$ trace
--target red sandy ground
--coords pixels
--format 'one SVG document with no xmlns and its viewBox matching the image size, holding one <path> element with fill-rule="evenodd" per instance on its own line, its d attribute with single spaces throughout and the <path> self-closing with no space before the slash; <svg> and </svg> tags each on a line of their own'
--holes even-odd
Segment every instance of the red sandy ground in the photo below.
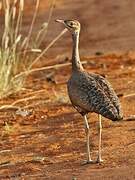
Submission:
<svg viewBox="0 0 135 180">
<path fill-rule="evenodd" d="M 25 117 L 16 114 L 15 110 L 9 110 L 0 113 L 0 130 L 1 134 L 0 141 L 0 179 L 11 179 L 40 180 L 44 179 L 55 180 L 76 180 L 93 180 L 112 179 L 116 180 L 120 179 L 129 180 L 135 179 L 135 121 L 129 121 L 125 120 L 120 122 L 111 122 L 110 120 L 103 118 L 103 132 L 102 153 L 104 161 L 102 165 L 96 164 L 81 166 L 86 157 L 86 145 L 83 119 L 72 107 L 69 102 L 66 90 L 66 82 L 70 75 L 71 66 L 55 69 L 35 73 L 28 77 L 25 87 L 26 89 L 18 93 L 0 101 L 1 105 L 6 104 L 10 104 L 20 99 L 32 97 L 26 101 L 19 102 L 15 105 L 24 107 L 32 113 Z M 53 19 L 59 16 L 66 17 L 66 12 L 68 17 L 77 17 L 83 22 L 84 28 L 81 32 L 84 32 L 89 23 L 87 20 L 90 16 L 94 26 L 90 32 L 88 27 L 86 33 L 93 35 L 95 32 L 95 38 L 89 40 L 86 34 L 81 34 L 81 60 L 87 62 L 84 66 L 87 71 L 106 75 L 108 80 L 112 83 L 114 88 L 118 94 L 125 95 L 120 98 L 123 109 L 125 118 L 135 114 L 135 95 L 133 95 L 135 88 L 135 55 L 134 51 L 131 52 L 118 54 L 118 52 L 133 49 L 133 43 L 129 36 L 125 36 L 125 32 L 129 35 L 133 28 L 127 28 L 123 33 L 120 28 L 122 41 L 119 39 L 120 35 L 115 31 L 116 39 L 111 35 L 115 32 L 110 30 L 105 26 L 103 26 L 103 35 L 96 36 L 98 29 L 102 25 L 100 14 L 98 20 L 96 19 L 97 15 L 101 11 L 95 11 L 96 7 L 100 7 L 99 10 L 102 10 L 102 15 L 107 18 L 105 22 L 109 22 L 109 18 L 104 15 L 113 16 L 114 25 L 110 25 L 114 29 L 118 29 L 118 19 L 122 17 L 124 21 L 120 21 L 122 25 L 128 23 L 132 13 L 134 13 L 131 1 L 117 1 L 117 8 L 115 4 L 104 1 L 102 1 L 103 4 L 99 6 L 99 1 L 83 1 L 76 0 L 71 4 L 60 0 L 60 4 L 56 4 L 56 9 Z M 67 35 L 63 43 L 61 40 L 52 48 L 43 62 L 41 60 L 40 64 L 46 66 L 56 64 L 64 63 L 68 60 L 70 49 L 69 36 Z M 90 143 L 93 158 L 96 160 L 98 144 L 98 122 L 96 114 L 89 114 L 89 120 L 91 132 Z M 115 51 L 112 55 L 90 56 L 90 50 L 87 54 L 88 46 L 93 55 L 96 51 L 104 53 Z M 59 32 L 61 28 L 56 24 L 58 28 L 55 32 L 51 30 L 52 23 L 49 33 L 53 35 L 46 40 L 48 41 Z M 41 0 L 41 6 L 40 17 L 44 18 L 43 13 L 44 7 L 48 6 Z M 112 8 L 121 10 L 118 18 Z M 113 11 L 105 12 L 104 9 L 105 7 Z M 127 38 L 127 44 L 122 43 Z M 123 10 L 123 8 L 127 8 L 128 12 Z M 98 38 L 104 36 L 105 40 Z M 91 11 L 86 6 L 91 7 Z M 68 45 L 63 48 L 63 44 Z M 57 55 L 61 52 L 61 57 Z M 117 43 L 115 47 L 114 42 Z M 130 9 L 132 6 L 132 12 Z"/>
</svg>

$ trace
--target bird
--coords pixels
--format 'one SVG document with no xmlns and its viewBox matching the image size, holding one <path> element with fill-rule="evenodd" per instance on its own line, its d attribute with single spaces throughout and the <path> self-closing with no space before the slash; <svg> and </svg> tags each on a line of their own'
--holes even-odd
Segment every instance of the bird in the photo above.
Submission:
<svg viewBox="0 0 135 180">
<path fill-rule="evenodd" d="M 81 63 L 79 53 L 79 37 L 81 26 L 78 20 L 68 20 L 56 19 L 55 21 L 64 25 L 67 30 L 71 33 L 72 37 L 73 44 L 72 51 L 72 68 L 71 75 L 68 81 L 67 86 L 67 87 L 69 98 L 73 107 L 81 114 L 84 120 L 86 136 L 87 148 L 87 158 L 84 164 L 98 163 L 102 163 L 103 161 L 101 156 L 101 152 L 102 148 L 101 149 L 102 131 L 102 116 L 109 119 L 113 121 L 119 121 L 123 119 L 123 114 L 121 105 L 117 95 L 116 94 L 112 86 L 106 78 L 98 74 L 92 73 L 85 71 Z M 98 114 L 99 125 L 98 129 L 98 139 L 99 137 L 98 146 L 98 153 L 97 160 L 93 161 L 91 157 L 90 140 L 90 130 L 88 120 L 88 116 L 87 118 L 88 113 L 94 113 Z"/>
</svg>

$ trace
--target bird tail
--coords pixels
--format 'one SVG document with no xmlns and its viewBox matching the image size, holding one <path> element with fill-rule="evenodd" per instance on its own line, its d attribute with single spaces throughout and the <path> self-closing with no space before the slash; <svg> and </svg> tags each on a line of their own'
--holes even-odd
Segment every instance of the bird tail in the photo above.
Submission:
<svg viewBox="0 0 135 180">
<path fill-rule="evenodd" d="M 124 113 L 120 112 L 116 115 L 118 116 L 115 116 L 115 118 L 111 120 L 114 121 L 119 121 L 123 120 L 123 114 Z"/>
<path fill-rule="evenodd" d="M 114 108 L 108 111 L 101 111 L 100 114 L 105 117 L 113 121 L 119 121 L 123 119 L 123 114 L 120 108 L 118 112 L 118 110 L 115 109 L 117 108 Z"/>
</svg>

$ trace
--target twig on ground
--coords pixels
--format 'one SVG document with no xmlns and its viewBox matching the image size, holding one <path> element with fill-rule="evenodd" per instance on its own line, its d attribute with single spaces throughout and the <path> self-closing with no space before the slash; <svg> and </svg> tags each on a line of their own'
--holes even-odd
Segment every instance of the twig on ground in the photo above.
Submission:
<svg viewBox="0 0 135 180">
<path fill-rule="evenodd" d="M 7 110 L 18 110 L 22 107 L 19 106 L 16 106 L 16 104 L 28 101 L 28 100 L 32 100 L 38 97 L 34 96 L 30 96 L 32 97 L 24 98 L 20 99 L 16 101 L 11 104 L 7 105 L 4 105 L 0 107 L 0 111 L 2 111 L 6 109 Z"/>
<path fill-rule="evenodd" d="M 0 167 L 4 167 L 13 165 L 10 161 L 7 161 L 0 163 Z"/>
<path fill-rule="evenodd" d="M 131 94 L 124 95 L 123 97 L 125 98 L 135 96 L 135 93 L 131 93 Z"/>
<path fill-rule="evenodd" d="M 19 103 L 25 102 L 29 100 L 32 100 L 38 97 L 36 96 L 32 96 L 30 97 L 24 98 L 17 100 L 11 104 L 13 106 Z"/>
<path fill-rule="evenodd" d="M 44 105 L 46 102 L 47 104 L 51 101 L 50 100 L 48 97 L 47 99 L 41 100 L 39 101 L 41 102 L 35 102 L 37 103 L 34 102 L 30 104 L 23 107 L 23 109 L 33 108 L 37 106 Z"/>
<path fill-rule="evenodd" d="M 135 142 L 134 142 L 127 144 L 128 147 L 134 145 L 135 145 Z"/>
<path fill-rule="evenodd" d="M 3 153 L 8 153 L 12 151 L 13 150 L 7 149 L 3 150 L 2 151 L 1 149 L 0 154 Z"/>
<path fill-rule="evenodd" d="M 11 104 L 1 106 L 0 109 L 0 111 L 9 110 L 15 110 L 16 111 L 20 109 L 26 109 L 32 107 L 34 105 L 38 105 L 41 103 L 36 103 L 23 106 L 24 107 L 18 106 L 16 106 L 16 104 L 26 102 L 30 100 L 34 100 L 34 99 L 38 98 L 38 96 L 36 96 L 36 94 L 45 92 L 45 90 L 41 90 L 27 94 L 30 96 L 30 97 L 23 98 L 15 101 Z M 44 101 L 49 99 L 49 97 L 44 97 Z M 39 97 L 39 98 L 43 98 L 41 97 Z M 32 96 L 29 95 L 34 95 Z"/>
<path fill-rule="evenodd" d="M 8 105 L 4 105 L 0 107 L 0 111 L 9 110 L 15 110 L 15 111 L 21 108 L 18 106 Z"/>
<path fill-rule="evenodd" d="M 37 94 L 42 93 L 47 93 L 45 89 L 42 89 L 37 91 L 31 92 L 26 94 L 26 96 L 31 97 L 29 96 Z"/>
<path fill-rule="evenodd" d="M 135 115 L 131 115 L 125 118 L 123 119 L 126 121 L 135 121 Z"/>
</svg>

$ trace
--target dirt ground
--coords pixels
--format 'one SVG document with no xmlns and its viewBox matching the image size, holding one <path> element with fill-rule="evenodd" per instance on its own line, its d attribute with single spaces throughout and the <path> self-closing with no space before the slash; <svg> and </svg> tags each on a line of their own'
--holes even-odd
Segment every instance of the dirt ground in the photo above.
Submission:
<svg viewBox="0 0 135 180">
<path fill-rule="evenodd" d="M 71 106 L 67 95 L 66 84 L 71 72 L 71 66 L 69 65 L 62 67 L 34 73 L 27 78 L 25 89 L 16 94 L 4 99 L 0 100 L 0 106 L 13 103 L 17 106 L 24 107 L 19 111 L 12 109 L 7 110 L 0 113 L 0 179 L 25 180 L 83 180 L 81 179 L 90 180 L 120 180 L 118 179 L 130 180 L 135 179 L 135 120 L 128 118 L 132 115 L 135 115 L 135 48 L 135 38 L 134 34 L 135 30 L 135 21 L 133 20 L 135 16 L 135 2 L 131 0 L 105 1 L 100 2 L 96 0 L 87 0 L 83 1 L 79 0 L 70 1 L 60 0 L 56 5 L 47 36 L 43 46 L 45 45 L 62 30 L 62 27 L 52 21 L 56 18 L 72 18 L 79 19 L 82 24 L 82 29 L 80 43 L 80 47 L 81 59 L 84 64 L 85 69 L 89 72 L 93 72 L 105 75 L 112 84 L 115 90 L 120 97 L 124 114 L 124 120 L 120 122 L 113 122 L 107 119 L 103 118 L 102 158 L 104 159 L 103 164 L 81 165 L 86 158 L 86 143 L 83 119 Z M 70 61 L 71 47 L 71 36 L 67 33 L 51 48 L 39 64 L 46 66 L 65 63 Z M 98 146 L 98 120 L 97 114 L 89 114 L 89 120 L 91 132 L 90 137 L 90 143 L 93 159 L 96 159 Z M 36 25 L 37 28 L 41 22 L 47 18 L 48 8 L 48 1 L 41 0 L 40 11 Z M 26 34 L 33 5 L 31 0 L 26 10 L 28 17 L 25 21 L 24 32 Z"/>
</svg>

